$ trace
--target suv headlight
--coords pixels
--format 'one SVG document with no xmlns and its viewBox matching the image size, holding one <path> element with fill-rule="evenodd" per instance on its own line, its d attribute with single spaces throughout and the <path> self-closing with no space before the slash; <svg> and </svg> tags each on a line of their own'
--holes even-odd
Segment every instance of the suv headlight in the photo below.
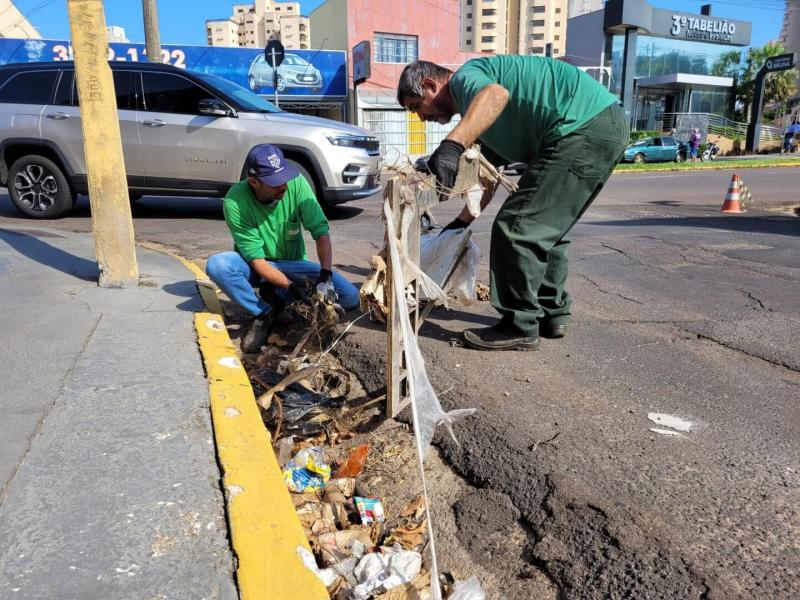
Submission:
<svg viewBox="0 0 800 600">
<path fill-rule="evenodd" d="M 361 136 L 345 134 L 334 135 L 329 133 L 326 137 L 332 145 L 364 149 L 371 155 L 377 155 L 379 152 L 379 141 L 376 137 L 368 136 Z"/>
</svg>

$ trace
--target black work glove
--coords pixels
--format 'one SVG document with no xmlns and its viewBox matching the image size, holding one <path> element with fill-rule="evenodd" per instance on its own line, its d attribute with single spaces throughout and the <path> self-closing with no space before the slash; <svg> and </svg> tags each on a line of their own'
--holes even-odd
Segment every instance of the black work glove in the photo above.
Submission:
<svg viewBox="0 0 800 600">
<path fill-rule="evenodd" d="M 306 302 L 308 299 L 308 295 L 306 285 L 306 280 L 301 280 L 303 281 L 291 283 L 288 289 L 288 292 L 291 298 L 296 301 Z"/>
<path fill-rule="evenodd" d="M 428 170 L 435 176 L 439 185 L 445 189 L 440 191 L 440 201 L 446 200 L 449 196 L 445 195 L 452 189 L 455 182 L 461 155 L 465 152 L 465 147 L 461 144 L 455 141 L 449 139 L 445 139 L 427 161 Z"/>
<path fill-rule="evenodd" d="M 322 268 L 318 277 L 315 288 L 317 298 L 321 301 L 326 301 L 332 303 L 336 302 L 337 296 L 332 279 L 332 273 L 330 270 Z"/>
<path fill-rule="evenodd" d="M 466 229 L 470 224 L 457 217 L 441 229 L 439 235 L 446 231 L 452 230 L 456 231 Z"/>
</svg>

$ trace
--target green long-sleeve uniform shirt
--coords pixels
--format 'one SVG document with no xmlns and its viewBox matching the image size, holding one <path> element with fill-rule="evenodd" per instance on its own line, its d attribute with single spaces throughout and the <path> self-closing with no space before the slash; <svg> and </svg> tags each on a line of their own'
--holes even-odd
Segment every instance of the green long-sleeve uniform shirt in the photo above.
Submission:
<svg viewBox="0 0 800 600">
<path fill-rule="evenodd" d="M 564 62 L 543 57 L 511 55 L 500 55 L 470 60 L 457 70 L 450 80 L 450 88 L 460 113 L 464 114 L 478 93 L 489 84 L 497 83 L 509 91 L 509 102 L 498 118 L 480 137 L 479 141 L 508 162 L 529 162 L 540 149 L 577 130 L 619 99 L 582 71 Z"/>
<path fill-rule="evenodd" d="M 302 228 L 307 229 L 315 240 L 329 233 L 329 224 L 309 184 L 303 176 L 299 176 L 288 182 L 284 197 L 272 209 L 258 202 L 247 180 L 241 181 L 230 188 L 223 202 L 224 217 L 233 237 L 235 248 L 244 259 L 249 262 L 255 259 L 278 260 L 301 260 L 307 258 Z"/>
</svg>

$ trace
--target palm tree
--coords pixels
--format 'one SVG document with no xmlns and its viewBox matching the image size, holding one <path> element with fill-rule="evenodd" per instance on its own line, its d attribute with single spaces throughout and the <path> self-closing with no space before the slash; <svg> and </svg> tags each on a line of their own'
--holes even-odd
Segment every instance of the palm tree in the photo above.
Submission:
<svg viewBox="0 0 800 600">
<path fill-rule="evenodd" d="M 750 48 L 747 53 L 744 67 L 741 73 L 739 86 L 737 92 L 737 98 L 744 106 L 744 113 L 749 122 L 750 116 L 750 108 L 753 102 L 756 76 L 768 58 L 786 53 L 786 49 L 778 41 L 772 41 L 759 48 Z M 771 73 L 766 80 L 764 95 L 764 104 L 785 102 L 793 93 L 797 74 L 795 69 Z"/>
</svg>

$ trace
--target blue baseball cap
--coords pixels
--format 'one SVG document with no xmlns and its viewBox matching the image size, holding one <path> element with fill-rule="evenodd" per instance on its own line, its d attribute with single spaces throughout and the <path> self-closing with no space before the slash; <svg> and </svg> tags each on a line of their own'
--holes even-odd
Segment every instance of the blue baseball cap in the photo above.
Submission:
<svg viewBox="0 0 800 600">
<path fill-rule="evenodd" d="M 281 150 L 276 146 L 269 144 L 261 144 L 252 148 L 247 157 L 246 162 L 248 176 L 252 176 L 257 178 L 266 185 L 274 187 L 281 186 L 299 175 L 298 169 L 286 160 Z"/>
</svg>

